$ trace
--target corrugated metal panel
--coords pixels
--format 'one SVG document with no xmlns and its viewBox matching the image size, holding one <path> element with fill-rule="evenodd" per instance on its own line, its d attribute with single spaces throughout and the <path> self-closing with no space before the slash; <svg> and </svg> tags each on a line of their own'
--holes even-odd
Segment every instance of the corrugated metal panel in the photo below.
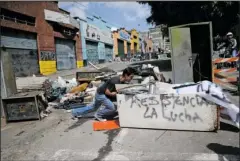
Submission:
<svg viewBox="0 0 240 161">
<path fill-rule="evenodd" d="M 98 45 L 98 50 L 99 60 L 104 60 L 105 62 L 105 44 L 101 42 L 99 42 Z"/>
<path fill-rule="evenodd" d="M 39 68 L 38 55 L 37 50 L 25 49 L 12 49 L 6 48 L 6 51 L 10 54 L 12 55 L 13 71 L 14 69 L 15 76 L 20 77 L 28 76 L 32 76 L 34 74 L 38 74 L 40 73 Z"/>
<path fill-rule="evenodd" d="M 106 61 L 113 60 L 113 46 L 107 45 L 105 43 L 105 55 Z"/>
<path fill-rule="evenodd" d="M 131 46 L 130 48 L 131 44 L 129 43 L 127 43 L 127 53 L 131 53 Z"/>
<path fill-rule="evenodd" d="M 124 41 L 118 39 L 118 54 L 120 57 L 124 57 Z"/>
<path fill-rule="evenodd" d="M 97 42 L 87 41 L 86 40 L 87 55 L 87 61 L 92 63 L 94 64 L 98 64 L 99 60 L 98 51 L 98 44 Z"/>
<path fill-rule="evenodd" d="M 57 65 L 57 70 L 61 70 L 72 69 L 76 68 L 76 59 L 75 46 L 75 42 L 71 40 L 60 39 L 56 39 L 56 47 Z"/>
<path fill-rule="evenodd" d="M 37 49 L 37 44 L 36 35 L 28 33 L 24 33 L 16 30 L 12 30 L 11 32 L 7 32 L 3 31 L 1 33 L 1 47 L 11 48 L 26 49 Z"/>
</svg>

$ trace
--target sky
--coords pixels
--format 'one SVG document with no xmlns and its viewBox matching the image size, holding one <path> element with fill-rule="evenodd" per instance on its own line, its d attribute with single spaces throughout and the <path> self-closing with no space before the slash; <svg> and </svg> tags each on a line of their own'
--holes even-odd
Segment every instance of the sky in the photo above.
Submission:
<svg viewBox="0 0 240 161">
<path fill-rule="evenodd" d="M 150 14 L 150 7 L 147 5 L 143 5 L 136 2 L 130 1 L 132 2 L 82 2 L 74 1 L 72 2 L 60 2 L 58 3 L 59 7 L 70 12 L 72 17 L 73 16 L 77 16 L 81 18 L 86 18 L 86 16 L 90 16 L 94 15 L 99 16 L 114 28 L 118 28 L 123 27 L 129 30 L 134 28 L 139 31 L 146 31 L 152 26 L 146 22 L 146 18 L 151 15 Z"/>
</svg>

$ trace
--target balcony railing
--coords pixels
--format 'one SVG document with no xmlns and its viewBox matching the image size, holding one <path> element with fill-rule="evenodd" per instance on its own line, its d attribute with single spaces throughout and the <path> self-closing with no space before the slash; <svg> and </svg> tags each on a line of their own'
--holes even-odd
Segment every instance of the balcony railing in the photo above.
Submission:
<svg viewBox="0 0 240 161">
<path fill-rule="evenodd" d="M 16 18 L 10 17 L 4 15 L 0 15 L 0 19 L 5 20 L 14 21 L 12 22 L 24 24 L 32 26 L 35 26 L 35 23 L 29 22 L 25 20 L 20 20 Z"/>
</svg>

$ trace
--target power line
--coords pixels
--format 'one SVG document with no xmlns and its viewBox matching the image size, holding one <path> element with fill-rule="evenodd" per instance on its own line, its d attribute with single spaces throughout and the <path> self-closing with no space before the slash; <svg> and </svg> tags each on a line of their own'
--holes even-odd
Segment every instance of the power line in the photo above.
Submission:
<svg viewBox="0 0 240 161">
<path fill-rule="evenodd" d="M 103 19 L 107 21 L 107 24 L 112 25 L 113 28 L 113 26 L 116 27 L 121 28 L 123 26 L 121 25 L 112 23 L 108 23 L 110 22 L 106 19 L 104 17 Z M 83 10 L 83 9 L 78 6 L 79 5 L 83 6 L 83 7 L 87 8 L 88 7 L 76 1 L 73 2 L 79 4 L 77 5 L 75 6 L 81 10 Z M 101 14 L 97 14 L 96 12 L 94 12 L 96 15 L 93 14 L 88 11 L 84 10 L 84 11 L 85 12 L 92 16 L 97 17 L 95 16 L 99 15 Z"/>
<path fill-rule="evenodd" d="M 108 23 L 111 21 L 108 21 L 108 20 L 104 18 L 104 20 L 106 20 L 108 24 L 113 24 L 111 25 L 121 27 L 123 26 L 115 23 Z M 95 12 L 93 12 L 97 15 L 94 15 L 89 12 L 88 13 L 93 16 L 101 15 L 99 14 Z M 76 1 L 74 2 L 79 3 L 77 4 L 81 5 L 87 8 L 88 7 Z"/>
</svg>

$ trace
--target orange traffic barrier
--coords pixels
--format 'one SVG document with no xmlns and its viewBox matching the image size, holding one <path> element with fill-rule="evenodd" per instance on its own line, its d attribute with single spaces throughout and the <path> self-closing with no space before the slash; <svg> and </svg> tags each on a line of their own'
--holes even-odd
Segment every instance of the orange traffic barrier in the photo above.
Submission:
<svg viewBox="0 0 240 161">
<path fill-rule="evenodd" d="M 237 70 L 237 68 L 231 68 L 227 69 L 216 69 L 215 68 L 214 73 L 220 73 L 227 72 L 225 73 L 236 72 Z"/>
<path fill-rule="evenodd" d="M 93 129 L 94 131 L 109 130 L 116 129 L 120 128 L 119 121 L 120 120 L 112 120 L 108 121 L 103 121 L 105 122 L 95 121 L 93 123 Z"/>
<path fill-rule="evenodd" d="M 215 68 L 213 69 L 214 79 L 213 78 L 214 83 L 224 85 L 229 87 L 227 88 L 236 88 L 236 86 L 232 84 L 238 81 L 238 77 L 237 70 L 239 70 L 235 67 L 236 68 L 231 68 L 217 69 Z M 235 62 L 239 61 L 239 57 L 234 57 L 230 58 L 219 58 L 214 60 L 213 63 L 215 64 L 224 63 L 228 63 Z M 228 76 L 233 75 L 235 76 L 230 77 Z"/>
<path fill-rule="evenodd" d="M 234 57 L 230 58 L 219 58 L 214 60 L 213 63 L 216 63 L 214 64 L 219 63 L 230 62 L 234 62 L 239 60 L 239 58 L 237 57 Z"/>
<path fill-rule="evenodd" d="M 221 82 L 223 83 L 226 82 L 224 83 L 229 82 L 237 82 L 237 78 L 235 77 L 229 77 L 227 78 L 220 79 L 218 78 L 214 78 L 214 82 Z"/>
</svg>

